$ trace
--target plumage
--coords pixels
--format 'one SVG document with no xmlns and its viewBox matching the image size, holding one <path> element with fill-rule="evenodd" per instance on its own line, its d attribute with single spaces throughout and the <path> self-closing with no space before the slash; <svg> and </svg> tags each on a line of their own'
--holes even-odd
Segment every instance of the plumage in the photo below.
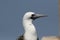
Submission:
<svg viewBox="0 0 60 40">
<path fill-rule="evenodd" d="M 16 40 L 24 40 L 24 36 L 22 35 Z"/>
<path fill-rule="evenodd" d="M 33 12 L 26 12 L 24 16 L 23 17 L 23 23 L 22 21 L 25 32 L 24 35 L 21 36 L 17 39 L 20 40 L 39 40 L 38 35 L 37 37 L 37 33 L 35 27 L 32 22 L 36 19 L 39 18 L 48 16 L 46 15 L 40 14 L 36 14 Z"/>
<path fill-rule="evenodd" d="M 17 40 L 24 40 L 24 36 L 22 36 L 24 35 L 20 36 Z M 36 39 L 39 40 L 39 38 Z"/>
</svg>

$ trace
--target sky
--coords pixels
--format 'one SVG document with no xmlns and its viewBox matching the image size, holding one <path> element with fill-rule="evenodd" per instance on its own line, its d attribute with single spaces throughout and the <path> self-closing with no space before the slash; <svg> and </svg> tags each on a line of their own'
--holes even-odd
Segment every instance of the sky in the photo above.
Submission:
<svg viewBox="0 0 60 40">
<path fill-rule="evenodd" d="M 58 33 L 58 26 L 59 28 L 58 23 L 58 0 L 0 0 L 0 40 L 17 40 L 15 39 L 19 37 L 18 36 L 22 35 L 24 31 L 23 29 L 22 20 L 23 16 L 26 12 L 31 11 L 42 14 L 46 14 L 49 16 L 45 18 L 41 18 L 34 21 L 33 24 L 35 25 L 37 32 L 38 36 L 40 39 L 44 36 L 52 36 L 50 35 L 54 36 L 58 36 L 59 31 Z"/>
</svg>

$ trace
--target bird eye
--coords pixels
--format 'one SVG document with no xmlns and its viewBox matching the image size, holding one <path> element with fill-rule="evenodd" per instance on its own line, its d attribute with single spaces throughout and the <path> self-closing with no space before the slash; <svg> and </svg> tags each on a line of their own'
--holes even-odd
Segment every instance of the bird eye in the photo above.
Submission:
<svg viewBox="0 0 60 40">
<path fill-rule="evenodd" d="M 34 14 L 32 14 L 32 17 L 36 15 Z"/>
<path fill-rule="evenodd" d="M 35 20 L 36 19 L 35 14 L 31 14 L 33 15 L 29 18 Z"/>
</svg>

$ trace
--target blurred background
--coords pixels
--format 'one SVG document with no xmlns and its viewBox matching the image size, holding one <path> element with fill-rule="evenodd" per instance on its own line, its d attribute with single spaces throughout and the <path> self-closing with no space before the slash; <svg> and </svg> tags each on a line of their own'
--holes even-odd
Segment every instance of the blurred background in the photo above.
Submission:
<svg viewBox="0 0 60 40">
<path fill-rule="evenodd" d="M 23 34 L 24 30 L 23 31 L 22 19 L 24 14 L 29 11 L 32 11 L 36 13 L 46 14 L 49 16 L 45 18 L 42 18 L 38 19 L 33 22 L 36 28 L 39 38 L 41 39 L 42 36 L 49 36 L 53 35 L 54 36 L 58 36 L 59 31 L 58 30 L 59 26 L 58 28 L 58 0 L 0 0 L 0 40 L 16 40 L 16 39 L 18 36 Z"/>
</svg>

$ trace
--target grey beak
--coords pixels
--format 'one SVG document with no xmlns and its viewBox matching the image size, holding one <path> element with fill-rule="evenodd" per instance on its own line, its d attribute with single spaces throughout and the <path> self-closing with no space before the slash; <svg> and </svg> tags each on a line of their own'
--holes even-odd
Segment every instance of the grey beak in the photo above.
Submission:
<svg viewBox="0 0 60 40">
<path fill-rule="evenodd" d="M 36 17 L 40 18 L 39 17 L 41 18 L 42 17 L 48 17 L 48 15 L 40 14 L 36 14 Z"/>
<path fill-rule="evenodd" d="M 33 14 L 31 18 L 32 19 L 34 20 L 38 18 L 44 17 L 48 17 L 48 15 L 40 14 Z"/>
</svg>

